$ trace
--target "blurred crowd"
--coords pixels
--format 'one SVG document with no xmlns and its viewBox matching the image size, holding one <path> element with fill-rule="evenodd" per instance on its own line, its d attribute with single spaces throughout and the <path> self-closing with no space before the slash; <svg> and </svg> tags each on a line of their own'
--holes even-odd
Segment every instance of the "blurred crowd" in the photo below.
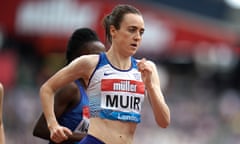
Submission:
<svg viewBox="0 0 240 144">
<path fill-rule="evenodd" d="M 232 42 L 232 35 L 228 35 L 225 30 L 220 34 L 213 29 L 218 25 L 205 29 L 204 24 L 197 21 L 193 24 L 193 20 L 186 21 L 182 18 L 172 17 L 170 13 L 156 15 L 162 11 L 155 12 L 147 11 L 148 20 L 150 29 L 146 35 L 146 41 L 142 43 L 146 49 L 136 55 L 139 57 L 146 57 L 155 61 L 158 65 L 161 87 L 171 112 L 171 123 L 169 127 L 165 129 L 159 128 L 155 122 L 150 106 L 149 102 L 146 97 L 142 112 L 142 123 L 139 124 L 136 134 L 134 144 L 144 144 L 148 143 L 155 144 L 240 144 L 240 64 L 239 53 L 234 52 L 228 45 L 221 43 L 215 44 L 211 44 L 207 42 L 200 42 L 199 38 L 206 39 L 211 41 L 224 40 Z M 47 141 L 32 136 L 33 127 L 41 112 L 41 107 L 39 93 L 39 89 L 42 83 L 65 64 L 65 56 L 62 49 L 57 51 L 59 44 L 63 49 L 62 43 L 65 43 L 59 35 L 64 36 L 59 31 L 65 32 L 78 26 L 77 22 L 85 24 L 84 17 L 88 26 L 91 21 L 95 25 L 99 24 L 93 20 L 98 19 L 96 10 L 101 8 L 105 10 L 111 9 L 106 5 L 101 3 L 93 9 L 88 1 L 80 0 L 86 2 L 80 6 L 86 6 L 81 9 L 75 7 L 76 3 L 64 1 L 39 1 L 20 6 L 20 13 L 16 23 L 12 24 L 14 31 L 17 24 L 23 29 L 15 30 L 22 33 L 3 33 L 7 35 L 2 36 L 1 21 L 0 22 L 0 79 L 5 87 L 5 91 L 3 116 L 6 134 L 6 144 L 47 144 Z M 231 14 L 224 3 L 223 0 L 217 1 L 209 1 L 212 5 L 209 6 L 208 0 L 199 1 L 185 0 L 187 2 L 160 0 L 167 6 L 175 2 L 175 6 L 187 7 L 196 13 L 211 13 L 215 19 L 230 20 L 224 16 Z M 169 48 L 166 42 L 172 43 L 170 53 L 160 53 Z M 13 21 L 10 14 L 3 17 L 7 18 L 6 25 Z M 13 2 L 7 6 L 15 10 L 16 0 L 9 1 Z M 51 33 L 42 38 L 35 36 L 37 32 L 41 34 Z M 57 49 L 53 52 L 40 53 L 53 47 Z M 25 31 L 31 34 L 24 37 L 20 37 Z M 168 22 L 173 29 L 166 29 Z M 154 0 L 152 0 L 151 4 L 158 8 Z M 146 52 L 146 50 L 153 50 L 152 55 Z M 39 29 L 37 29 L 26 24 L 39 27 Z M 41 23 L 40 15 L 45 21 Z M 172 45 L 174 37 L 177 42 Z M 100 28 L 97 33 L 103 34 Z M 186 42 L 185 39 L 191 39 L 191 42 Z M 168 21 L 162 22 L 160 17 Z M 81 10 L 76 15 L 75 10 Z M 21 2 L 31 2 L 31 0 L 26 1 L 22 0 Z M 45 33 L 41 28 L 46 27 Z M 176 35 L 172 35 L 174 28 Z M 51 31 L 55 32 L 52 38 Z M 218 9 L 213 12 L 213 7 Z M 45 26 L 52 23 L 51 27 Z M 191 48 L 191 54 L 187 52 Z M 155 46 L 153 49 L 148 45 Z M 52 12 L 50 16 L 48 9 Z M 238 21 L 240 11 L 237 15 Z M 57 19 L 50 19 L 55 16 Z M 211 36 L 206 35 L 207 31 Z M 40 5 L 44 9 L 39 9 Z M 61 20 L 66 23 L 61 24 Z M 219 26 L 217 30 L 222 30 Z M 179 49 L 173 47 L 177 45 Z M 32 43 L 35 39 L 35 45 Z M 166 48 L 160 51 L 162 47 Z M 186 50 L 186 53 L 180 50 Z M 147 1 L 141 0 L 142 3 Z M 38 13 L 38 17 L 34 12 Z M 204 8 L 201 8 L 201 3 Z M 92 17 L 87 17 L 91 14 Z M 193 27 L 196 25 L 200 27 Z M 99 27 L 95 26 L 97 30 Z M 190 30 L 186 32 L 183 30 Z"/>
</svg>

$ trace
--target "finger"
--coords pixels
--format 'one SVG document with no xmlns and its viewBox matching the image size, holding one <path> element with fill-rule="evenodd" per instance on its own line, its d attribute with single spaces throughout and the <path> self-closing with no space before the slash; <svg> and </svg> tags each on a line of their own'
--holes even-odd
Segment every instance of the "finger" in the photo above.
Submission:
<svg viewBox="0 0 240 144">
<path fill-rule="evenodd" d="M 66 136 L 72 135 L 72 131 L 69 129 L 65 127 L 63 129 Z"/>
<path fill-rule="evenodd" d="M 62 138 L 64 140 L 68 138 L 69 137 L 65 134 L 64 129 L 63 127 L 62 129 L 58 131 L 58 138 Z"/>
<path fill-rule="evenodd" d="M 146 58 L 142 58 L 138 63 L 138 65 L 145 65 L 146 61 L 147 61 Z"/>
<path fill-rule="evenodd" d="M 145 62 L 146 60 L 146 58 L 143 58 L 139 61 L 141 62 Z"/>
<path fill-rule="evenodd" d="M 63 141 L 62 138 L 58 137 L 57 135 L 53 135 L 51 138 L 52 141 L 56 143 L 59 143 Z"/>
<path fill-rule="evenodd" d="M 137 64 L 138 68 L 138 69 L 140 72 L 144 70 L 144 63 L 142 62 L 140 62 Z"/>
<path fill-rule="evenodd" d="M 56 133 L 52 133 L 50 138 L 53 140 L 57 139 L 58 138 L 58 134 L 55 132 Z"/>
<path fill-rule="evenodd" d="M 145 60 L 147 59 L 143 58 L 139 61 L 138 62 L 138 66 L 140 63 L 140 65 L 145 63 L 147 61 Z"/>
</svg>

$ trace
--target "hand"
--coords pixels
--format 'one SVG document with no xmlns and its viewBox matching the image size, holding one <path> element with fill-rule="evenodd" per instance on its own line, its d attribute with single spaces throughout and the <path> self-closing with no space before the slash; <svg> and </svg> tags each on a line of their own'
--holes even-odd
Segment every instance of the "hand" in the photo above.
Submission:
<svg viewBox="0 0 240 144">
<path fill-rule="evenodd" d="M 139 72 L 141 72 L 142 79 L 145 85 L 146 86 L 150 84 L 151 84 L 152 78 L 153 67 L 152 66 L 145 58 L 144 58 L 140 60 L 137 65 L 138 67 Z"/>
<path fill-rule="evenodd" d="M 68 139 L 68 136 L 72 135 L 72 134 L 71 130 L 65 127 L 58 125 L 50 128 L 49 127 L 50 131 L 50 138 L 53 142 L 58 143 L 60 143 Z"/>
</svg>

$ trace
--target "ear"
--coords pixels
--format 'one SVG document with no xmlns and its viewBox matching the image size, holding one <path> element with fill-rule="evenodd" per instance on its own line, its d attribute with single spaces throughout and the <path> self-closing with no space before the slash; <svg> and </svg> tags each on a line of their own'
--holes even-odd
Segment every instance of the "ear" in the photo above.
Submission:
<svg viewBox="0 0 240 144">
<path fill-rule="evenodd" d="M 117 31 L 116 32 L 116 28 L 112 25 L 110 25 L 110 33 L 113 38 L 115 36 Z"/>
</svg>

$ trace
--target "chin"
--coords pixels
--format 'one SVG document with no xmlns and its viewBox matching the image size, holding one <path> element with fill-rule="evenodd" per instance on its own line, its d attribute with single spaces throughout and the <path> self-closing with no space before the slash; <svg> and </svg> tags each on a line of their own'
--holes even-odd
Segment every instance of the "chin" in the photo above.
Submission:
<svg viewBox="0 0 240 144">
<path fill-rule="evenodd" d="M 131 56 L 135 54 L 136 53 L 136 49 L 135 51 L 132 51 L 128 54 Z"/>
</svg>

